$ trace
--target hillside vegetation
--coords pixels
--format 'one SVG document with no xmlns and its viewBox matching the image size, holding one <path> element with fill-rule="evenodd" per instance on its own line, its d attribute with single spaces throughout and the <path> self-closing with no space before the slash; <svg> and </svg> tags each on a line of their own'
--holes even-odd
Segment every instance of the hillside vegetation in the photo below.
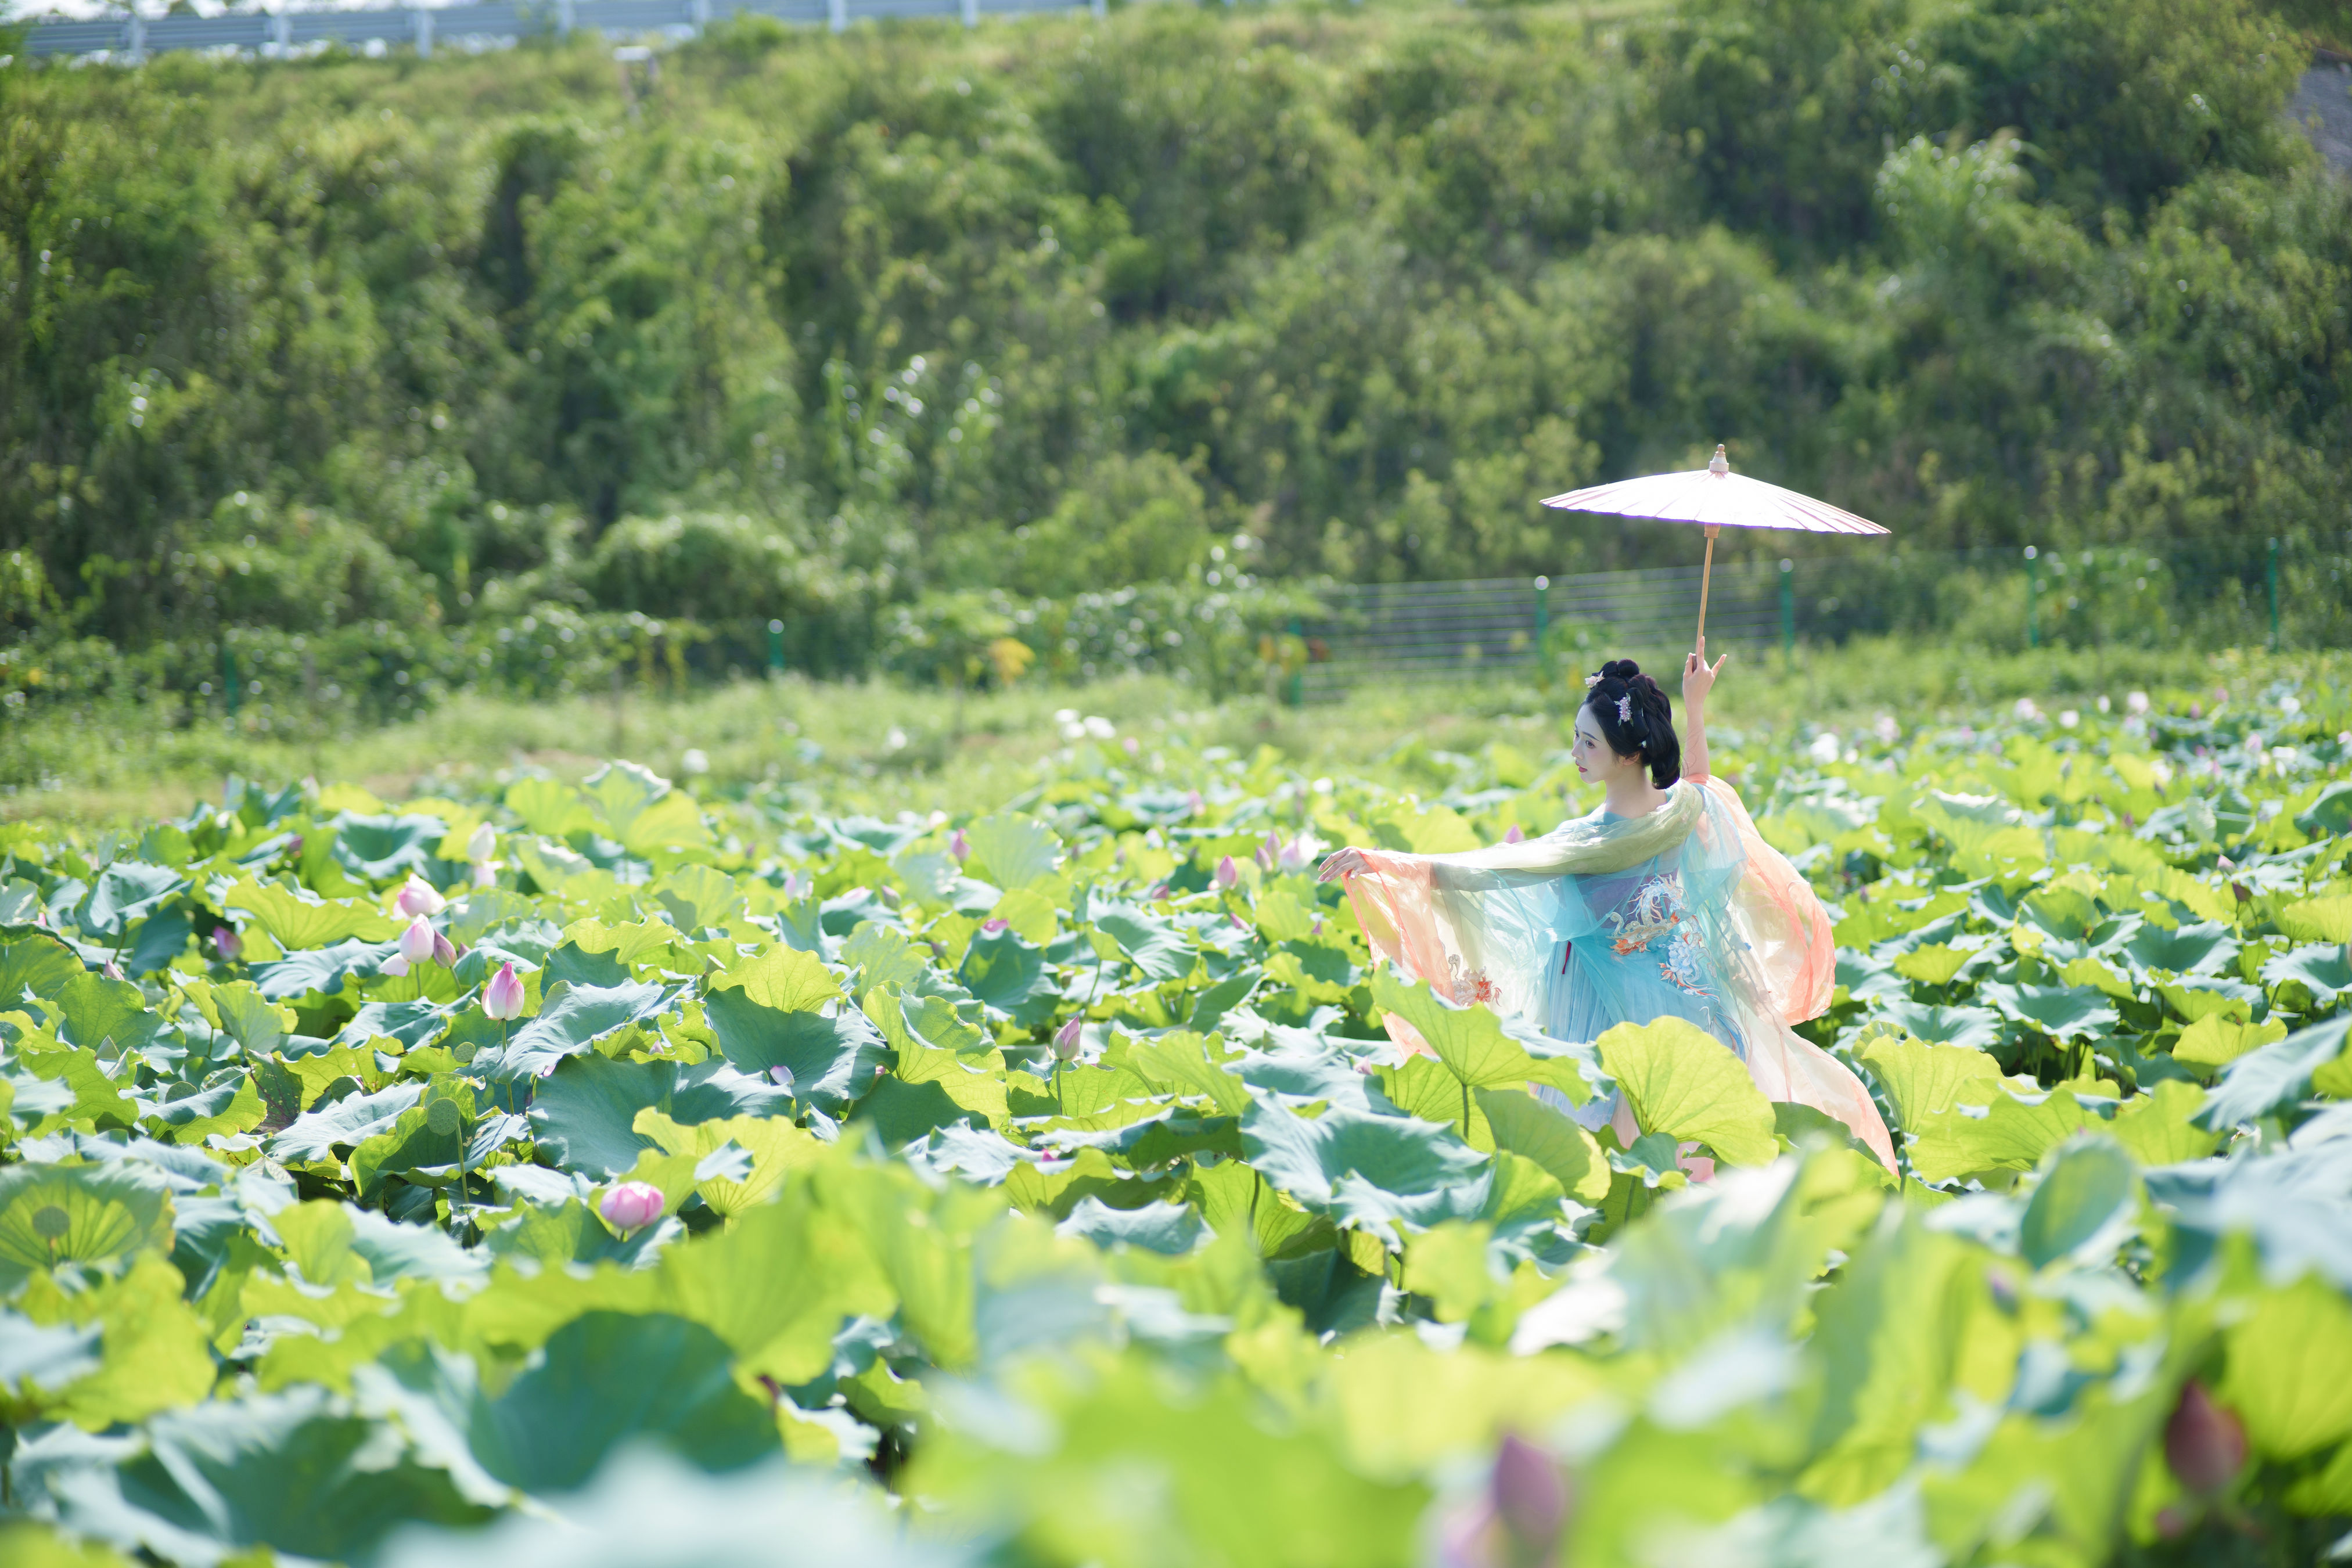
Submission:
<svg viewBox="0 0 2352 1568">
<path fill-rule="evenodd" d="M 1920 545 L 2281 539 L 2336 547 L 2352 381 L 2352 200 L 2279 113 L 2308 54 L 2289 20 L 2235 0 L 1698 0 L 1672 10 L 1393 8 L 1121 9 L 1107 20 L 862 27 L 837 37 L 746 18 L 665 56 L 658 86 L 627 95 L 596 39 L 481 56 L 260 64 L 164 58 L 138 71 L 19 62 L 0 75 L 0 639 L 24 647 L 0 685 L 145 647 L 154 690 L 193 692 L 226 627 L 270 634 L 242 670 L 306 668 L 314 696 L 370 681 L 387 710 L 415 696 L 391 654 L 529 691 L 570 684 L 614 613 L 755 628 L 780 618 L 794 668 L 868 668 L 877 647 L 946 649 L 954 679 L 992 674 L 960 649 L 1003 629 L 955 610 L 957 594 L 1055 599 L 1128 584 L 1439 577 L 1630 565 L 1686 540 L 1558 525 L 1533 500 L 1579 483 L 1695 460 L 1722 438 L 1744 469 L 1834 496 Z"/>
</svg>

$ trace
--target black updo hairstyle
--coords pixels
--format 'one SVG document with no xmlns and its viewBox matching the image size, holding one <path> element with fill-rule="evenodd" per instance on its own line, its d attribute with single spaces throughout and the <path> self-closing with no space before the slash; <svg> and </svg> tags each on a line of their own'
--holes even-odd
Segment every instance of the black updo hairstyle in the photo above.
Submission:
<svg viewBox="0 0 2352 1568">
<path fill-rule="evenodd" d="M 1605 742 L 1620 757 L 1639 755 L 1649 766 L 1654 787 L 1666 789 L 1681 776 L 1680 742 L 1673 725 L 1671 706 L 1665 692 L 1632 660 L 1610 660 L 1590 682 L 1582 706 L 1592 710 Z M 1621 706 L 1628 715 L 1621 718 Z"/>
</svg>

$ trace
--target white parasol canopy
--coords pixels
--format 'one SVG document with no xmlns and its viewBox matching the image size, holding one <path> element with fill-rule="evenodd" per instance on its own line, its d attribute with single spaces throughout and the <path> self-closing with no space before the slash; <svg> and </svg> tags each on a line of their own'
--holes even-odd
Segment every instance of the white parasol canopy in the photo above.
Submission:
<svg viewBox="0 0 2352 1568">
<path fill-rule="evenodd" d="M 1647 476 L 1576 490 L 1544 500 L 1545 507 L 1702 524 L 1706 541 L 1698 631 L 1702 642 L 1714 540 L 1724 526 L 1855 535 L 1885 535 L 1890 531 L 1860 516 L 1785 489 L 1730 473 L 1725 447 L 1719 444 L 1707 468 Z"/>
</svg>

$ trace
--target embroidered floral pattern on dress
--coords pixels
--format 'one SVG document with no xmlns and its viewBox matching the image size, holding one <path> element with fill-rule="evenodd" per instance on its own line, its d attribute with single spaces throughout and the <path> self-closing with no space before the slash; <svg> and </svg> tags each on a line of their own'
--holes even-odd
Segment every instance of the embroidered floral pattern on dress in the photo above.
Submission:
<svg viewBox="0 0 2352 1568">
<path fill-rule="evenodd" d="M 1449 987 L 1453 1000 L 1457 1005 L 1467 1006 L 1475 1003 L 1493 1006 L 1500 996 L 1499 989 L 1483 969 L 1465 973 L 1459 956 L 1449 956 L 1450 979 Z"/>
<path fill-rule="evenodd" d="M 1653 940 L 1670 934 L 1685 915 L 1679 878 L 1653 876 L 1644 879 L 1621 907 L 1602 918 L 1601 924 L 1613 934 L 1613 950 L 1620 957 L 1647 951 Z"/>
<path fill-rule="evenodd" d="M 1676 931 L 1667 946 L 1665 957 L 1659 967 L 1666 980 L 1686 992 L 1697 994 L 1708 994 L 1697 931 L 1686 924 Z"/>
</svg>

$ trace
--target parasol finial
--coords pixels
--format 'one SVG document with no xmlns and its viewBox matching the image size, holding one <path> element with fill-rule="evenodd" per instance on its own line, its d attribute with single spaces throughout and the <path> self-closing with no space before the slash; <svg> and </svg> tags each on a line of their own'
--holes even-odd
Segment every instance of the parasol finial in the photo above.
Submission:
<svg viewBox="0 0 2352 1568">
<path fill-rule="evenodd" d="M 1730 472 L 1724 444 L 1718 444 L 1707 467 L 1707 472 L 1718 476 L 1726 476 Z"/>
</svg>

